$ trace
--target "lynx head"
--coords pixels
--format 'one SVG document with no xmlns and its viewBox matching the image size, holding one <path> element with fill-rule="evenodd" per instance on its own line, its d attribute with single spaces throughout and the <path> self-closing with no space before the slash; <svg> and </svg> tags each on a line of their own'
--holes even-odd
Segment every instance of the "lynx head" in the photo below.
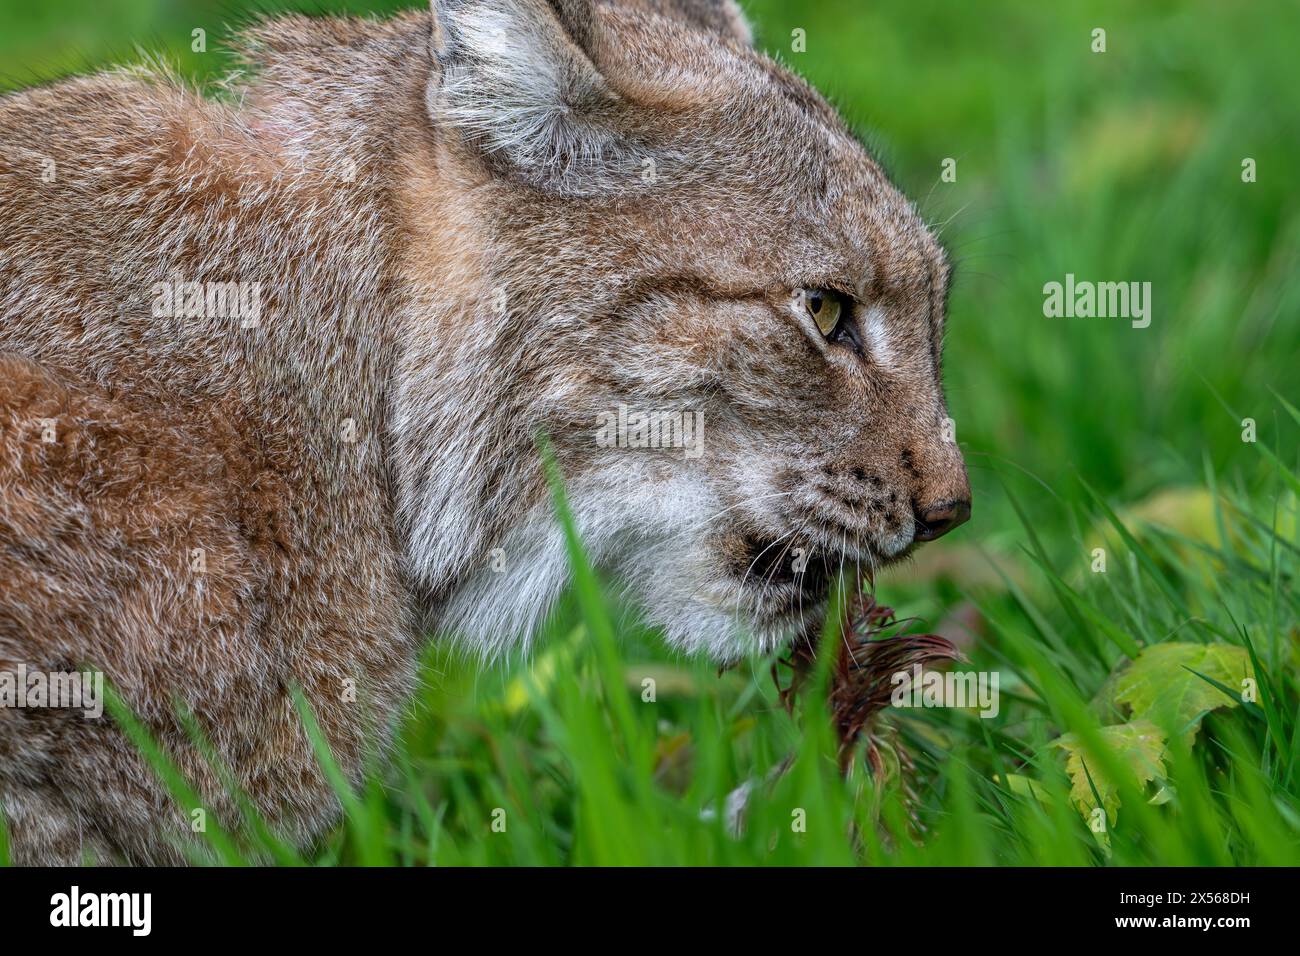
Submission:
<svg viewBox="0 0 1300 956">
<path fill-rule="evenodd" d="M 434 143 L 413 170 L 411 270 L 419 275 L 398 397 L 399 494 L 413 562 L 446 628 L 488 653 L 527 639 L 567 578 L 564 550 L 538 464 L 536 432 L 550 439 L 589 554 L 678 646 L 726 660 L 773 647 L 824 608 L 829 581 L 840 567 L 877 568 L 966 520 L 970 512 L 968 478 L 947 415 L 939 374 L 949 265 L 924 223 L 827 103 L 807 84 L 751 47 L 749 31 L 732 0 L 435 0 L 427 103 Z"/>
</svg>

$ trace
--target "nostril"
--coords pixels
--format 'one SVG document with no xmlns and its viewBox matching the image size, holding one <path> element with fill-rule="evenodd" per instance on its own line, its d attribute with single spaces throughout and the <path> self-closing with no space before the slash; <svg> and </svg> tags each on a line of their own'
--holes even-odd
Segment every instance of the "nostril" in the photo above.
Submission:
<svg viewBox="0 0 1300 956">
<path fill-rule="evenodd" d="M 935 540 L 968 520 L 972 511 L 969 500 L 953 500 L 923 508 L 914 504 L 914 510 L 916 521 L 915 541 Z"/>
</svg>

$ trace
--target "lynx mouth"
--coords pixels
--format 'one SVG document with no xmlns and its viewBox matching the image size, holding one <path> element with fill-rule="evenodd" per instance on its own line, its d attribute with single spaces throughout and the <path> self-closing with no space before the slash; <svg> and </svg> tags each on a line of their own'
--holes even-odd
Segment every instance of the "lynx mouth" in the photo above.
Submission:
<svg viewBox="0 0 1300 956">
<path fill-rule="evenodd" d="M 766 592 L 789 591 L 789 597 L 814 602 L 827 594 L 832 582 L 841 568 L 853 574 L 857 562 L 843 555 L 833 554 L 810 543 L 801 543 L 787 539 L 771 539 L 751 535 L 744 538 L 739 574 L 747 586 Z"/>
</svg>

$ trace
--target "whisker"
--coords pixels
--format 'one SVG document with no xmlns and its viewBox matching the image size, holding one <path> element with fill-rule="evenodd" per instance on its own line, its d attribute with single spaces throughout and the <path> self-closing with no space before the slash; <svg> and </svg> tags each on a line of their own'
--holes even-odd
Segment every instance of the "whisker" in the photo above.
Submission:
<svg viewBox="0 0 1300 956">
<path fill-rule="evenodd" d="M 733 611 L 733 624 L 736 624 L 741 604 L 740 600 L 745 582 L 753 568 L 765 553 L 772 548 L 781 543 L 785 538 L 793 536 L 795 529 L 783 534 L 765 547 L 755 556 L 736 588 L 736 594 L 735 607 Z M 751 630 L 753 625 L 751 621 Z"/>
<path fill-rule="evenodd" d="M 696 530 L 711 523 L 728 512 L 755 502 L 790 496 L 796 493 L 793 491 L 785 491 L 764 495 L 739 502 L 725 508 L 708 517 L 694 523 L 669 535 L 665 540 L 670 541 L 679 536 Z"/>
</svg>

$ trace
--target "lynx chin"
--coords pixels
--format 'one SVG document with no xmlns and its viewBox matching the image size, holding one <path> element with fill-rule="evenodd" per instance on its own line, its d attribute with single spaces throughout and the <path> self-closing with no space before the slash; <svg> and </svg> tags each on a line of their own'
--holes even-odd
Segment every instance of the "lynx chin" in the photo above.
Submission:
<svg viewBox="0 0 1300 956">
<path fill-rule="evenodd" d="M 345 772 L 358 777 L 365 752 L 401 714 L 423 639 L 450 641 L 484 659 L 528 648 L 570 573 L 533 436 L 547 436 L 588 552 L 674 647 L 725 662 L 774 649 L 823 610 L 832 573 L 844 566 L 880 567 L 969 517 L 969 484 L 941 391 L 941 355 L 950 265 L 923 221 L 817 91 L 757 50 L 733 0 L 435 0 L 431 8 L 384 20 L 284 16 L 247 29 L 234 42 L 244 61 L 220 98 L 207 99 L 166 73 L 135 68 L 67 80 L 0 98 L 0 671 L 100 671 L 201 793 L 208 815 L 234 826 L 240 809 L 177 717 L 188 709 L 241 790 L 284 837 L 306 845 L 340 813 L 302 728 L 292 689 L 300 687 Z M 187 859 L 190 824 L 112 719 L 90 720 L 70 709 L 0 710 L 0 794 L 17 862 L 165 862 Z M 594 425 L 619 409 L 679 414 L 677 441 L 594 441 Z"/>
</svg>

